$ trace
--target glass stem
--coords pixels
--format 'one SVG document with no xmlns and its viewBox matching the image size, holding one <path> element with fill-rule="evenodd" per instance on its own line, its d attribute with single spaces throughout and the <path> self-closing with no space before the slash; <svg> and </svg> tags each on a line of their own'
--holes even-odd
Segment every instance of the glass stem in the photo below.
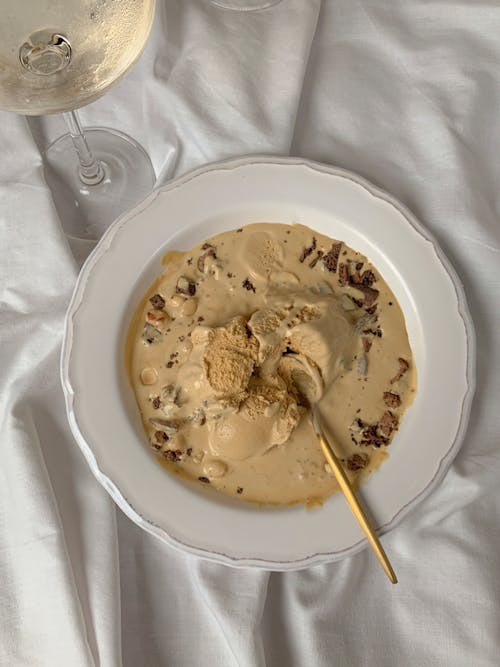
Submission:
<svg viewBox="0 0 500 667">
<path fill-rule="evenodd" d="M 62 113 L 67 124 L 71 138 L 77 154 L 80 166 L 79 171 L 79 176 L 82 182 L 86 185 L 92 186 L 101 183 L 105 175 L 104 170 L 98 160 L 96 160 L 89 148 L 78 117 L 75 111 Z"/>
</svg>

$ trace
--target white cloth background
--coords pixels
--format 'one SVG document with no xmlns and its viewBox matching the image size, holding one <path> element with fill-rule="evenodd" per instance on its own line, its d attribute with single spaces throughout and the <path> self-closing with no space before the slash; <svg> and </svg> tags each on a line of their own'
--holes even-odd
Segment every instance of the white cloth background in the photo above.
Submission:
<svg viewBox="0 0 500 667">
<path fill-rule="evenodd" d="M 63 317 L 78 270 L 64 237 L 43 172 L 41 148 L 65 129 L 59 117 L 29 121 L 9 113 L 0 114 L 0 337 L 0 448 L 0 664 L 8 666 L 253 666 L 487 667 L 499 664 L 500 646 L 500 490 L 499 333 L 500 243 L 500 7 L 496 1 L 410 0 L 285 0 L 272 9 L 247 15 L 220 11 L 203 0 L 160 0 L 153 32 L 143 57 L 120 84 L 80 113 L 84 124 L 116 127 L 136 137 L 148 151 L 163 179 L 212 160 L 252 153 L 294 154 L 328 162 L 357 172 L 402 199 L 436 235 L 464 281 L 478 336 L 478 389 L 466 441 L 442 485 L 384 540 L 401 583 L 391 588 L 369 550 L 336 564 L 285 574 L 230 569 L 178 553 L 137 528 L 115 506 L 90 473 L 67 427 L 58 373 Z"/>
</svg>

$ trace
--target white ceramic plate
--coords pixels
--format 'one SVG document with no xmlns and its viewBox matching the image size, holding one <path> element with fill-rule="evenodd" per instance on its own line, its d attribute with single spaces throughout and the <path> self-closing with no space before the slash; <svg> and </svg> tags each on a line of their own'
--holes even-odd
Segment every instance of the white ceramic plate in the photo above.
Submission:
<svg viewBox="0 0 500 667">
<path fill-rule="evenodd" d="M 298 159 L 244 158 L 205 167 L 172 182 L 149 197 L 110 228 L 82 269 L 67 315 L 61 367 L 68 417 L 75 437 L 95 475 L 123 511 L 140 526 L 177 548 L 226 564 L 288 570 L 339 559 L 360 550 L 366 542 L 343 497 L 338 494 L 327 500 L 321 509 L 307 510 L 302 506 L 280 509 L 260 508 L 171 476 L 161 467 L 147 445 L 133 394 L 125 377 L 123 361 L 124 336 L 137 301 L 161 269 L 160 259 L 167 249 L 186 249 L 220 231 L 259 221 L 299 222 L 343 241 L 369 257 L 392 288 L 403 309 L 418 371 L 418 393 L 390 447 L 390 457 L 361 490 L 381 534 L 391 529 L 440 482 L 460 445 L 468 418 L 474 382 L 475 338 L 462 287 L 456 274 L 433 239 L 407 210 L 387 195 L 352 173 Z"/>
</svg>

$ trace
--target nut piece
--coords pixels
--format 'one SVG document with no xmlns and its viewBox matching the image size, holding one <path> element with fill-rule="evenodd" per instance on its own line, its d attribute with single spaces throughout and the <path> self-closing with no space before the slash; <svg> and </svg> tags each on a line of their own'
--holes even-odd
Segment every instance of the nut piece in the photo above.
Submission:
<svg viewBox="0 0 500 667">
<path fill-rule="evenodd" d="M 198 451 L 193 454 L 192 455 L 192 459 L 193 463 L 197 464 L 201 463 L 204 457 L 204 451 L 202 450 L 200 451 Z"/>
<path fill-rule="evenodd" d="M 180 426 L 180 422 L 174 419 L 150 418 L 149 421 L 155 428 L 160 429 L 166 432 L 170 436 L 175 435 L 179 430 Z"/>
<path fill-rule="evenodd" d="M 181 306 L 185 303 L 186 299 L 184 297 L 179 294 L 175 294 L 169 298 L 169 305 L 174 308 L 177 308 Z"/>
<path fill-rule="evenodd" d="M 148 311 L 146 315 L 146 321 L 154 326 L 158 327 L 162 325 L 167 319 L 167 314 L 163 311 Z"/>
<path fill-rule="evenodd" d="M 222 477 L 226 474 L 227 470 L 227 466 L 224 462 L 217 460 L 212 460 L 205 463 L 203 467 L 203 471 L 207 477 L 212 478 L 218 478 Z"/>
<path fill-rule="evenodd" d="M 150 323 L 146 322 L 142 334 L 142 338 L 145 343 L 149 345 L 159 343 L 162 338 L 162 334 L 160 330 L 150 324 Z"/>
<path fill-rule="evenodd" d="M 196 311 L 197 310 L 198 302 L 196 298 L 192 298 L 194 299 L 186 300 L 185 302 L 182 306 L 180 310 L 182 316 L 189 316 L 193 315 Z"/>
<path fill-rule="evenodd" d="M 150 367 L 146 367 L 141 371 L 140 376 L 141 381 L 143 385 L 151 385 L 155 384 L 158 379 L 158 373 L 156 369 Z"/>
<path fill-rule="evenodd" d="M 180 276 L 177 282 L 176 287 L 176 293 L 183 294 L 187 296 L 193 296 L 196 292 L 196 287 L 195 283 L 184 276 Z"/>
</svg>

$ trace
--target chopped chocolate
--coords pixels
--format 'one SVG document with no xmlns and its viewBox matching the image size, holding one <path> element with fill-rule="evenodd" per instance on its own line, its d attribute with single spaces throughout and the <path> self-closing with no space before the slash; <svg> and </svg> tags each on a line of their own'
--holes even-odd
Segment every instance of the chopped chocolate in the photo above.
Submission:
<svg viewBox="0 0 500 667">
<path fill-rule="evenodd" d="M 157 442 L 159 443 L 163 443 L 169 441 L 169 437 L 166 432 L 160 430 L 156 430 L 154 435 Z"/>
<path fill-rule="evenodd" d="M 166 450 L 163 454 L 164 457 L 168 460 L 172 462 L 177 462 L 181 461 L 182 457 L 182 451 L 180 450 Z"/>
<path fill-rule="evenodd" d="M 155 310 L 162 310 L 165 306 L 165 300 L 161 295 L 157 293 L 157 294 L 153 295 L 149 300 Z"/>
<path fill-rule="evenodd" d="M 364 337 L 362 337 L 362 341 L 363 349 L 365 353 L 368 353 L 372 345 L 372 340 L 368 338 Z"/>
<path fill-rule="evenodd" d="M 155 442 L 151 444 L 151 447 L 156 451 L 162 450 L 161 449 L 162 445 L 158 443 Z"/>
<path fill-rule="evenodd" d="M 172 361 L 168 361 L 166 364 L 166 367 L 170 369 L 171 368 L 172 368 L 174 364 L 173 363 Z"/>
<path fill-rule="evenodd" d="M 205 272 L 205 262 L 208 257 L 212 257 L 213 259 L 217 259 L 216 252 L 216 248 L 209 244 L 205 243 L 201 248 L 207 251 L 198 257 L 197 266 L 198 270 L 203 273 Z"/>
<path fill-rule="evenodd" d="M 243 228 L 239 228 L 235 230 L 237 231 L 235 232 L 239 232 L 238 233 L 243 231 Z"/>
<path fill-rule="evenodd" d="M 409 364 L 406 360 L 402 358 L 398 358 L 399 365 L 399 369 L 397 373 L 390 381 L 391 384 L 396 382 L 403 377 L 403 376 L 409 369 Z"/>
<path fill-rule="evenodd" d="M 316 257 L 312 259 L 309 265 L 310 268 L 314 268 L 319 260 L 321 259 L 324 254 L 325 253 L 321 250 L 317 250 Z"/>
<path fill-rule="evenodd" d="M 256 290 L 254 286 L 251 281 L 247 278 L 245 278 L 245 279 L 242 283 L 242 285 L 246 290 L 256 292 Z"/>
<path fill-rule="evenodd" d="M 339 282 L 341 286 L 345 286 L 349 284 L 349 273 L 347 264 L 346 264 L 342 262 L 339 266 Z"/>
<path fill-rule="evenodd" d="M 372 315 L 376 312 L 377 308 L 377 304 L 375 304 L 370 307 L 365 308 L 366 313 Z"/>
<path fill-rule="evenodd" d="M 227 276 L 230 279 L 234 277 L 233 273 L 229 272 L 228 271 Z"/>
<path fill-rule="evenodd" d="M 361 276 L 361 283 L 362 285 L 371 287 L 376 280 L 376 277 L 374 273 L 370 270 L 365 270 Z"/>
<path fill-rule="evenodd" d="M 365 427 L 362 433 L 362 437 L 360 443 L 362 445 L 369 445 L 378 448 L 383 445 L 388 445 L 388 438 L 378 433 L 378 424 L 373 424 Z"/>
<path fill-rule="evenodd" d="M 331 272 L 336 272 L 337 270 L 338 260 L 340 252 L 342 246 L 342 242 L 338 242 L 333 244 L 330 250 L 323 256 L 322 261 L 326 269 Z"/>
<path fill-rule="evenodd" d="M 360 283 L 358 284 L 353 284 L 354 288 L 362 292 L 364 296 L 364 300 L 363 304 L 365 307 L 369 307 L 373 305 L 379 295 L 379 291 L 367 285 L 364 285 Z"/>
<path fill-rule="evenodd" d="M 358 308 L 360 308 L 362 307 L 364 302 L 362 300 L 351 297 L 352 301 L 355 303 Z"/>
<path fill-rule="evenodd" d="M 178 280 L 176 286 L 176 292 L 188 296 L 193 296 L 196 292 L 196 287 L 195 283 L 191 280 L 184 276 L 180 276 Z"/>
<path fill-rule="evenodd" d="M 369 329 L 363 330 L 364 335 L 365 334 L 369 334 L 379 338 L 381 338 L 383 334 L 381 329 L 379 328 L 375 329 Z"/>
<path fill-rule="evenodd" d="M 312 244 L 308 247 L 304 247 L 299 258 L 299 262 L 303 263 L 308 256 L 312 254 L 312 252 L 316 249 L 317 245 L 317 241 L 315 237 L 313 237 L 312 240 Z"/>
<path fill-rule="evenodd" d="M 395 408 L 400 407 L 401 403 L 401 399 L 399 394 L 388 391 L 383 393 L 383 398 L 386 405 L 391 408 Z"/>
<path fill-rule="evenodd" d="M 203 322 L 205 318 L 202 316 L 198 316 L 197 321 L 198 322 Z"/>
<path fill-rule="evenodd" d="M 190 256 L 187 260 L 187 264 L 189 265 L 193 264 L 192 263 L 193 258 L 191 257 Z"/>
<path fill-rule="evenodd" d="M 397 416 L 393 414 L 389 411 L 386 411 L 383 415 L 379 423 L 379 429 L 382 435 L 389 439 L 393 431 L 397 430 L 399 421 Z"/>
<path fill-rule="evenodd" d="M 159 409 L 161 406 L 161 400 L 159 396 L 157 396 L 152 399 L 152 407 L 155 409 Z"/>
<path fill-rule="evenodd" d="M 358 454 L 356 453 L 347 459 L 347 468 L 351 471 L 357 471 L 361 469 L 365 468 L 369 460 L 367 455 L 363 454 Z"/>
<path fill-rule="evenodd" d="M 242 488 L 244 487 L 237 487 L 237 494 L 242 494 L 244 489 Z"/>
<path fill-rule="evenodd" d="M 186 454 L 189 458 L 190 457 L 192 453 L 192 449 L 190 446 L 188 449 L 187 447 Z"/>
<path fill-rule="evenodd" d="M 210 483 L 210 481 L 207 477 L 203 476 L 201 476 L 197 478 L 199 481 L 206 484 Z"/>
</svg>

